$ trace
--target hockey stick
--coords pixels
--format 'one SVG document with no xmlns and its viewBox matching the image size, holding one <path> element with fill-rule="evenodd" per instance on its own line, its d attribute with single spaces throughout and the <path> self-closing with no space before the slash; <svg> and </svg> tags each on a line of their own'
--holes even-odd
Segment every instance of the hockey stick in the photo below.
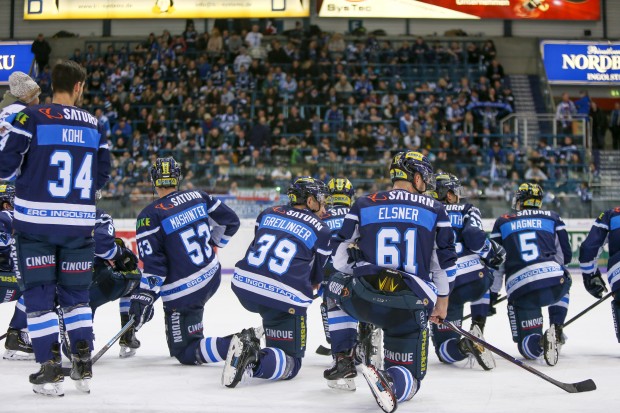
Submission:
<svg viewBox="0 0 620 413">
<path fill-rule="evenodd" d="M 498 299 L 493 306 L 493 307 L 497 304 L 501 302 L 502 302 L 507 299 L 507 295 L 505 295 L 499 298 Z M 464 316 L 462 320 L 466 320 L 472 317 L 472 314 L 471 314 Z"/>
<path fill-rule="evenodd" d="M 444 325 L 453 331 L 464 336 L 503 358 L 512 363 L 524 369 L 548 382 L 553 384 L 567 392 L 574 393 L 586 392 L 596 390 L 596 385 L 592 379 L 587 380 L 575 383 L 567 383 L 561 382 L 552 378 L 523 362 L 513 357 L 483 340 L 473 335 L 450 322 L 445 322 L 444 320 L 443 325 Z"/>
<path fill-rule="evenodd" d="M 607 299 L 612 296 L 612 293 L 610 292 L 588 307 L 566 322 L 564 323 L 564 327 L 568 326 L 570 324 L 600 304 Z"/>
<path fill-rule="evenodd" d="M 135 321 L 133 316 L 131 316 L 128 322 L 122 327 L 118 333 L 113 337 L 93 356 L 91 360 L 92 364 L 95 364 L 120 338 L 120 337 L 134 325 Z M 63 367 L 62 371 L 64 375 L 70 375 L 71 367 Z"/>
<path fill-rule="evenodd" d="M 4 334 L 0 336 L 0 341 L 1 341 L 7 337 L 8 333 L 4 333 Z"/>
</svg>

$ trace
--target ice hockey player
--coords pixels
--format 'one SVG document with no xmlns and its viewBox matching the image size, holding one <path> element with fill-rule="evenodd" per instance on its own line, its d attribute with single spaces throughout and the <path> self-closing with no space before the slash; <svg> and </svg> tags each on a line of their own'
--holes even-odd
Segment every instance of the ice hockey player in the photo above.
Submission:
<svg viewBox="0 0 620 413">
<path fill-rule="evenodd" d="M 620 344 L 620 296 L 618 292 L 620 288 L 620 207 L 616 207 L 600 214 L 592 226 L 588 235 L 580 247 L 579 260 L 585 288 L 593 297 L 600 299 L 607 290 L 598 265 L 598 256 L 604 245 L 608 242 L 609 256 L 607 267 L 607 278 L 613 295 L 612 312 L 617 339 Z"/>
<path fill-rule="evenodd" d="M 59 396 L 64 395 L 62 383 L 64 379 L 60 365 L 59 324 L 55 309 L 58 304 L 65 315 L 66 327 L 71 344 L 72 362 L 71 376 L 79 390 L 88 391 L 88 382 L 92 376 L 91 354 L 93 337 L 88 288 L 92 280 L 93 239 L 92 232 L 96 219 L 95 192 L 109 180 L 110 160 L 107 139 L 97 119 L 86 111 L 74 106 L 81 100 L 86 78 L 86 71 L 74 61 L 57 62 L 52 71 L 52 88 L 54 92 L 51 104 L 26 108 L 14 116 L 9 133 L 0 152 L 0 179 L 10 180 L 16 178 L 16 189 L 14 221 L 16 255 L 16 275 L 22 289 L 28 317 L 28 328 L 37 363 L 41 363 L 40 371 L 31 375 L 30 380 L 36 393 Z"/>
<path fill-rule="evenodd" d="M 97 219 L 94 230 L 95 249 L 94 270 L 93 282 L 90 288 L 90 305 L 94 314 L 97 308 L 106 303 L 119 299 L 120 321 L 121 327 L 129 322 L 129 314 L 130 298 L 133 292 L 140 284 L 142 275 L 138 267 L 138 259 L 132 250 L 126 247 L 124 241 L 116 236 L 116 231 L 112 217 L 103 210 L 97 209 Z M 132 357 L 140 346 L 140 342 L 135 335 L 135 329 L 133 326 L 121 336 L 119 343 L 121 348 L 120 353 L 120 358 Z"/>
<path fill-rule="evenodd" d="M 563 325 L 568 311 L 569 291 L 572 281 L 569 273 L 564 267 L 570 263 L 572 256 L 571 248 L 565 225 L 560 216 L 555 212 L 542 209 L 543 191 L 539 184 L 523 183 L 516 190 L 513 200 L 513 208 L 518 212 L 502 215 L 496 220 L 490 238 L 499 243 L 505 248 L 507 255 L 505 263 L 505 286 L 508 297 L 508 313 L 513 339 L 518 345 L 519 352 L 527 359 L 536 359 L 542 355 L 548 365 L 553 366 L 557 363 L 561 346 L 564 342 Z M 541 307 L 549 306 L 550 328 L 543 333 L 543 319 Z"/>
<path fill-rule="evenodd" d="M 440 323 L 447 315 L 448 298 L 455 275 L 457 257 L 454 245 L 454 235 L 444 205 L 423 193 L 434 188 L 434 177 L 431 164 L 421 152 L 399 152 L 393 159 L 389 169 L 394 189 L 358 198 L 347 215 L 336 240 L 333 266 L 339 271 L 333 275 L 328 290 L 328 297 L 348 314 L 361 322 L 368 322 L 383 329 L 385 372 L 363 363 L 361 369 L 379 406 L 386 412 L 395 411 L 398 402 L 410 400 L 418 390 L 427 370 L 428 338 L 427 320 Z M 355 368 L 350 355 L 337 360 L 337 368 L 344 375 Z"/>
<path fill-rule="evenodd" d="M 435 175 L 437 199 L 444 204 L 455 234 L 455 245 L 458 256 L 456 278 L 449 300 L 447 320 L 461 326 L 463 317 L 464 303 L 472 302 L 472 325 L 470 333 L 481 338 L 489 308 L 489 290 L 493 282 L 493 274 L 491 269 L 498 269 L 505 259 L 506 251 L 494 241 L 489 241 L 482 227 L 480 211 L 470 203 L 461 203 L 462 187 L 458 177 L 448 173 L 440 173 Z M 484 370 L 489 370 L 495 367 L 495 362 L 491 353 L 485 349 L 481 349 L 472 342 L 442 325 L 432 325 L 432 335 L 436 354 L 442 362 L 451 364 L 462 360 L 469 356 L 473 357 Z"/>
<path fill-rule="evenodd" d="M 134 291 L 131 297 L 129 312 L 136 319 L 135 332 L 152 318 L 154 301 L 160 296 L 163 302 L 167 343 L 171 355 L 184 365 L 198 365 L 210 361 L 209 354 L 211 350 L 203 335 L 203 322 L 204 306 L 217 290 L 221 280 L 221 266 L 213 247 L 224 248 L 240 226 L 239 218 L 229 207 L 205 192 L 198 190 L 178 190 L 182 177 L 180 165 L 171 157 L 157 158 L 150 170 L 150 176 L 158 198 L 142 210 L 137 219 L 136 241 L 140 258 L 144 265 L 142 278 L 139 288 Z"/>
<path fill-rule="evenodd" d="M 222 375 L 222 384 L 228 387 L 235 387 L 242 379 L 247 380 L 251 377 L 274 380 L 288 380 L 294 378 L 300 370 L 306 347 L 306 311 L 313 299 L 313 290 L 318 288 L 323 279 L 323 268 L 331 254 L 329 227 L 317 217 L 322 211 L 327 195 L 325 183 L 310 177 L 302 177 L 295 180 L 287 189 L 290 205 L 271 207 L 260 213 L 256 220 L 255 237 L 244 258 L 237 263 L 232 282 L 232 288 L 242 304 L 248 311 L 261 314 L 267 347 L 261 349 L 259 340 L 254 329 L 245 329 L 240 333 L 233 335 L 232 339 L 220 338 L 214 356 L 217 362 L 224 353 L 220 351 L 221 346 L 230 342 Z"/>
<path fill-rule="evenodd" d="M 3 358 L 9 360 L 34 360 L 34 354 L 27 331 L 27 322 L 24 303 L 13 267 L 13 260 L 11 256 L 11 246 L 13 242 L 13 210 L 15 189 L 13 185 L 2 184 L 0 188 L 0 297 L 2 303 L 17 301 L 15 307 L 14 314 L 10 322 L 5 343 L 5 352 Z"/>
</svg>

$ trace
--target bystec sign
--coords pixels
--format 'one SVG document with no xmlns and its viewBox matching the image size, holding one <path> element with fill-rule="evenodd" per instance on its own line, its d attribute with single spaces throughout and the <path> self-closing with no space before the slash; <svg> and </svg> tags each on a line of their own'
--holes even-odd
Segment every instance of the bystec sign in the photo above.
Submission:
<svg viewBox="0 0 620 413">
<path fill-rule="evenodd" d="M 24 0 L 24 20 L 93 19 L 120 19 L 213 18 L 269 18 L 308 17 L 310 13 L 309 4 L 311 0 Z"/>
<path fill-rule="evenodd" d="M 611 84 L 617 85 L 620 81 L 620 43 L 604 42 L 582 42 L 542 41 L 541 46 L 541 51 L 548 80 L 550 84 L 586 84 L 591 85 L 598 84 L 602 85 Z"/>
<path fill-rule="evenodd" d="M 31 51 L 32 41 L 23 42 L 0 42 L 0 84 L 7 84 L 10 74 L 16 71 L 21 71 L 25 73 L 29 73 L 34 57 Z"/>
<path fill-rule="evenodd" d="M 317 0 L 317 8 L 319 17 L 365 18 L 401 18 L 424 19 L 491 19 L 564 20 L 599 20 L 601 15 L 600 6 L 600 0 Z"/>
</svg>

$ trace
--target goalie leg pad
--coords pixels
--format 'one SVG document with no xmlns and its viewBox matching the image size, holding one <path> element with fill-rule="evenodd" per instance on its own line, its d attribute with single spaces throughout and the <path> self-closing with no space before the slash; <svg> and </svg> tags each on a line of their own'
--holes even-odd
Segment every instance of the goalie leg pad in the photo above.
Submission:
<svg viewBox="0 0 620 413">
<path fill-rule="evenodd" d="M 175 357 L 181 364 L 190 365 L 201 364 L 203 360 L 198 356 L 202 353 L 198 349 L 204 337 L 203 332 L 203 316 L 204 308 L 198 308 L 194 309 L 172 310 L 165 309 L 165 325 L 167 342 L 171 357 Z M 226 355 L 226 350 L 221 354 Z"/>
</svg>

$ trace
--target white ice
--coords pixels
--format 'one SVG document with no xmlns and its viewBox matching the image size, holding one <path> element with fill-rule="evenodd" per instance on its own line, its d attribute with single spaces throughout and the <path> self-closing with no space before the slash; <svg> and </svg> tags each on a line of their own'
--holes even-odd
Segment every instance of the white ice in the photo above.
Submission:
<svg viewBox="0 0 620 413">
<path fill-rule="evenodd" d="M 27 375 L 39 369 L 35 363 L 0 360 L 0 392 L 3 412 L 176 412 L 245 412 L 249 413 L 274 412 L 380 412 L 361 375 L 356 380 L 357 392 L 346 392 L 329 389 L 322 377 L 323 370 L 330 365 L 331 358 L 315 354 L 315 348 L 325 342 L 317 301 L 309 308 L 308 349 L 300 375 L 291 381 L 271 382 L 254 378 L 248 385 L 232 389 L 220 386 L 221 365 L 183 366 L 168 355 L 165 339 L 161 302 L 157 302 L 155 317 L 137 334 L 143 345 L 133 359 L 118 359 L 119 348 L 116 344 L 95 365 L 90 395 L 79 394 L 68 377 L 65 381 L 65 397 L 57 399 L 47 398 L 33 394 Z M 399 406 L 398 412 L 567 412 L 614 411 L 620 403 L 620 392 L 617 387 L 620 374 L 620 346 L 615 337 L 609 299 L 565 329 L 568 339 L 557 366 L 549 367 L 542 363 L 531 362 L 532 366 L 550 376 L 565 382 L 576 382 L 591 378 L 599 388 L 593 392 L 572 395 L 496 356 L 497 369 L 487 373 L 478 367 L 449 366 L 439 363 L 431 344 L 429 353 L 428 372 L 421 389 L 414 399 Z M 243 310 L 230 288 L 230 276 L 224 276 L 219 292 L 206 304 L 204 320 L 205 334 L 211 336 L 230 334 L 259 323 L 259 317 Z M 512 355 L 518 356 L 518 352 L 511 338 L 505 303 L 499 303 L 498 314 L 488 319 L 485 337 L 491 343 Z M 95 319 L 96 351 L 120 329 L 117 303 L 110 303 L 99 309 Z M 595 301 L 584 289 L 580 276 L 575 276 L 571 294 L 569 318 Z M 13 303 L 0 305 L 0 325 L 3 331 L 13 311 Z"/>
</svg>

